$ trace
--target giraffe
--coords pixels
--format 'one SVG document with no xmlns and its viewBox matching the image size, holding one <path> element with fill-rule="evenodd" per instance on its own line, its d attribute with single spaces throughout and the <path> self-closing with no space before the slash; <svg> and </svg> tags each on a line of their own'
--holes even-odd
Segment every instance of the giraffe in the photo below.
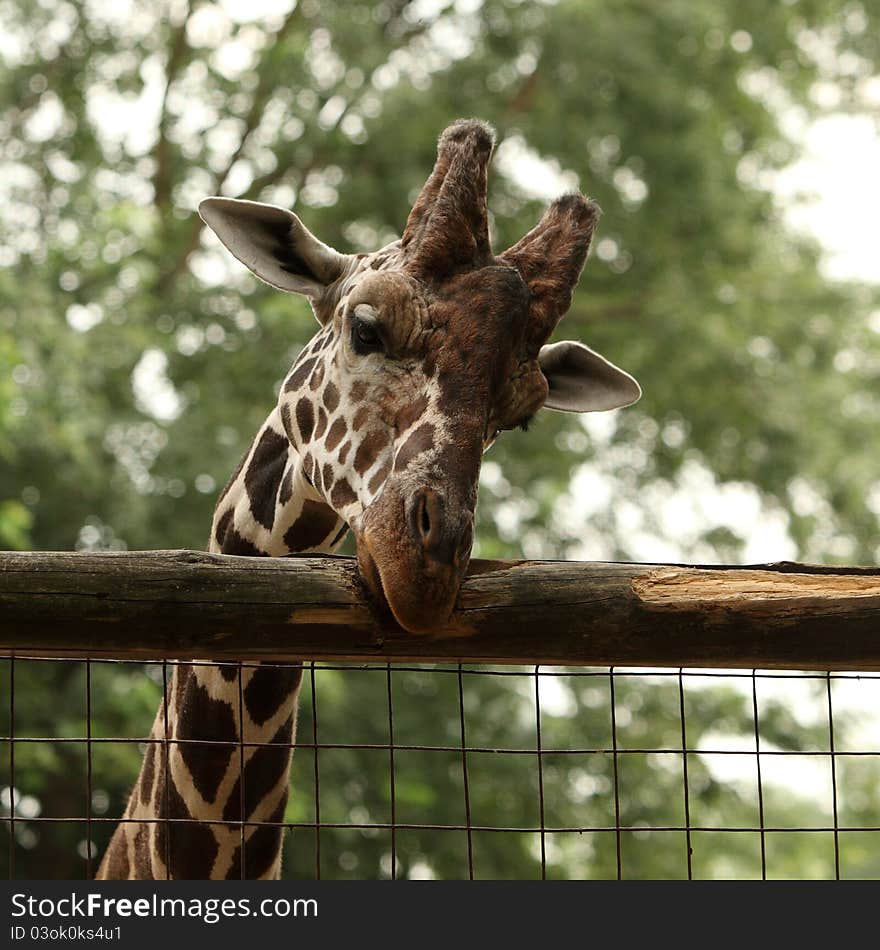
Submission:
<svg viewBox="0 0 880 950">
<path fill-rule="evenodd" d="M 199 214 L 226 247 L 257 276 L 277 289 L 307 296 L 320 327 L 286 376 L 274 408 L 221 493 L 215 510 L 209 551 L 232 555 L 273 556 L 335 551 L 350 529 L 356 540 L 358 567 L 368 590 L 411 635 L 435 635 L 450 618 L 470 556 L 481 457 L 502 430 L 524 425 L 541 408 L 579 412 L 613 409 L 636 402 L 641 393 L 635 379 L 580 342 L 546 342 L 570 304 L 600 212 L 596 204 L 578 193 L 555 200 L 535 228 L 502 254 L 493 256 L 488 234 L 487 171 L 495 140 L 490 126 L 472 119 L 453 122 L 439 139 L 435 166 L 412 207 L 401 239 L 372 254 L 343 254 L 322 243 L 288 209 L 216 196 L 202 201 Z M 138 780 L 98 872 L 98 878 L 274 878 L 281 872 L 281 823 L 286 804 L 301 668 L 204 664 L 176 667 L 165 707 L 158 712 Z M 163 818 L 176 819 L 169 837 Z M 242 806 L 247 824 L 242 852 Z"/>
</svg>

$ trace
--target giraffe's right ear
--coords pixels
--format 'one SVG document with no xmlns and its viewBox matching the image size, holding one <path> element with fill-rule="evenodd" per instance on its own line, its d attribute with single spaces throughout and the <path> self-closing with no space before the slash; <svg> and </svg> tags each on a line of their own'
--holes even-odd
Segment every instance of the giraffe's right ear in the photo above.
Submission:
<svg viewBox="0 0 880 950">
<path fill-rule="evenodd" d="M 561 341 L 541 348 L 538 358 L 539 365 L 548 383 L 548 395 L 544 404 L 546 408 L 570 412 L 586 412 L 603 411 L 625 407 L 638 401 L 642 394 L 641 387 L 631 375 L 613 364 L 598 353 L 581 343 L 573 341 Z"/>
<path fill-rule="evenodd" d="M 317 302 L 329 286 L 344 272 L 346 256 L 325 245 L 312 234 L 294 213 L 278 207 L 257 202 L 211 196 L 200 203 L 198 213 L 233 255 L 261 279 L 280 290 L 302 294 Z"/>
</svg>

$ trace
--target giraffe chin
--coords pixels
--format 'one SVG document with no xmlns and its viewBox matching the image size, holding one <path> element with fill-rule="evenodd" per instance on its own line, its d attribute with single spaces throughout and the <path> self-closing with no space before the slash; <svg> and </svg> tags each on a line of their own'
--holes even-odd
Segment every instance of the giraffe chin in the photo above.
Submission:
<svg viewBox="0 0 880 950">
<path fill-rule="evenodd" d="M 399 625 L 409 633 L 421 636 L 436 636 L 442 634 L 447 627 L 458 596 L 462 571 L 451 567 L 431 565 L 426 569 L 416 564 L 408 566 L 409 559 L 401 557 L 398 551 L 393 559 L 375 558 L 366 534 L 357 538 L 357 557 L 361 577 L 372 595 L 378 602 L 386 604 Z"/>
</svg>

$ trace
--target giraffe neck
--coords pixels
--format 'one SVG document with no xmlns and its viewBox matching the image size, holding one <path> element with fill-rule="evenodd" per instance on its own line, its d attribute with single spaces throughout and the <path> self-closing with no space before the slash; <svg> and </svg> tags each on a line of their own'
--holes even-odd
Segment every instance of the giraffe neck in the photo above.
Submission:
<svg viewBox="0 0 880 950">
<path fill-rule="evenodd" d="M 98 872 L 98 878 L 273 878 L 280 874 L 282 829 L 274 824 L 283 821 L 288 794 L 291 751 L 302 671 L 300 665 L 253 665 L 193 663 L 176 667 L 164 702 L 157 713 L 144 761 L 127 807 Z M 255 556 L 333 552 L 345 537 L 346 525 L 323 501 L 303 473 L 301 459 L 285 435 L 278 409 L 267 419 L 217 503 L 209 548 L 211 552 Z"/>
</svg>

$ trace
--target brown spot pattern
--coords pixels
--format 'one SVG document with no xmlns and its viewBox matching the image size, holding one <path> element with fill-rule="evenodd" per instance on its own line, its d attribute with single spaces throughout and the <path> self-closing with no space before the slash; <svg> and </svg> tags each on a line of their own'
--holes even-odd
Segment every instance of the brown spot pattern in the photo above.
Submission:
<svg viewBox="0 0 880 950">
<path fill-rule="evenodd" d="M 175 821 L 173 825 L 160 822 L 156 830 L 154 848 L 163 859 L 166 852 L 166 838 L 169 827 L 174 828 L 170 843 L 171 876 L 177 879 L 198 880 L 209 878 L 220 847 L 209 825 L 193 821 Z M 173 779 L 169 777 L 167 784 L 168 809 L 164 812 L 164 795 L 162 796 L 163 806 L 160 810 L 160 817 L 166 816 L 172 819 L 185 819 L 191 817 Z"/>
<path fill-rule="evenodd" d="M 359 431 L 367 420 L 370 413 L 368 408 L 362 405 L 356 412 L 352 424 L 354 431 Z"/>
<path fill-rule="evenodd" d="M 288 466 L 286 470 L 279 489 L 279 501 L 283 506 L 290 500 L 293 494 L 293 466 Z"/>
<path fill-rule="evenodd" d="M 289 698 L 293 691 L 299 687 L 302 677 L 302 667 L 284 668 L 261 666 L 256 668 L 242 694 L 245 706 L 251 718 L 256 725 L 261 726 L 270 719 Z"/>
<path fill-rule="evenodd" d="M 293 441 L 295 438 L 295 434 L 292 421 L 291 412 L 289 404 L 286 401 L 281 407 L 282 424 L 289 441 Z"/>
<path fill-rule="evenodd" d="M 387 444 L 387 433 L 380 429 L 373 429 L 366 435 L 356 451 L 353 463 L 355 471 L 362 475 L 372 466 L 381 451 Z"/>
<path fill-rule="evenodd" d="M 325 369 L 323 363 L 319 363 L 316 367 L 312 374 L 309 384 L 310 389 L 314 392 L 318 389 L 323 381 L 325 373 Z"/>
<path fill-rule="evenodd" d="M 279 824 L 283 821 L 288 795 L 285 789 L 278 806 L 268 818 L 269 823 L 259 825 L 245 842 L 245 858 L 244 877 L 250 881 L 266 875 L 273 865 L 281 846 L 282 829 Z M 242 876 L 241 861 L 241 845 L 234 850 L 230 868 L 226 876 L 227 880 L 240 880 Z"/>
<path fill-rule="evenodd" d="M 226 554 L 244 556 L 266 556 L 266 553 L 250 541 L 246 539 L 236 530 L 233 528 L 227 532 L 222 545 L 222 553 Z"/>
<path fill-rule="evenodd" d="M 311 441 L 314 425 L 314 413 L 312 405 L 308 398 L 303 397 L 298 400 L 295 412 L 297 423 L 299 429 L 301 442 L 304 445 Z"/>
<path fill-rule="evenodd" d="M 430 422 L 425 422 L 412 432 L 398 452 L 395 461 L 394 468 L 396 472 L 403 472 L 415 458 L 433 446 L 434 427 Z"/>
<path fill-rule="evenodd" d="M 245 765 L 244 774 L 244 794 L 245 820 L 251 816 L 255 808 L 278 783 L 292 752 L 289 745 L 292 734 L 293 717 L 289 717 L 278 730 L 268 744 L 259 746 Z M 227 821 L 241 821 L 241 782 L 240 778 L 235 783 L 223 811 L 223 819 Z"/>
<path fill-rule="evenodd" d="M 340 543 L 349 530 L 349 526 L 344 523 L 342 527 L 337 534 L 330 543 L 330 547 L 334 547 Z"/>
<path fill-rule="evenodd" d="M 422 395 L 400 411 L 397 416 L 395 422 L 396 432 L 402 433 L 408 430 L 424 413 L 427 408 L 429 401 L 427 395 Z"/>
<path fill-rule="evenodd" d="M 156 745 L 154 742 L 150 742 L 147 747 L 145 754 L 139 782 L 141 800 L 148 803 L 152 797 L 155 774 L 155 765 Z"/>
<path fill-rule="evenodd" d="M 291 552 L 300 552 L 317 547 L 336 529 L 338 522 L 338 517 L 333 509 L 322 503 L 305 499 L 301 513 L 285 534 L 284 539 L 285 544 Z"/>
<path fill-rule="evenodd" d="M 220 518 L 217 523 L 215 531 L 215 540 L 218 545 L 223 548 L 227 532 L 232 522 L 234 514 L 234 510 L 230 507 Z"/>
<path fill-rule="evenodd" d="M 343 478 L 336 482 L 330 497 L 331 502 L 338 511 L 347 505 L 357 501 L 357 497 L 347 480 Z"/>
<path fill-rule="evenodd" d="M 177 666 L 173 675 L 173 702 L 176 708 L 180 708 L 188 681 L 193 674 L 192 666 L 187 664 L 181 664 Z"/>
<path fill-rule="evenodd" d="M 278 490 L 288 458 L 288 440 L 268 427 L 263 433 L 254 451 L 245 475 L 245 485 L 249 496 L 251 511 L 255 520 L 267 529 L 271 529 L 274 521 Z"/>
<path fill-rule="evenodd" d="M 329 381 L 323 393 L 323 402 L 328 412 L 332 414 L 339 404 L 339 391 L 332 381 Z"/>
<path fill-rule="evenodd" d="M 318 360 L 314 357 L 306 360 L 301 364 L 296 366 L 284 386 L 284 392 L 290 392 L 299 390 L 302 386 Z"/>
<path fill-rule="evenodd" d="M 128 880 L 131 872 L 128 857 L 128 850 L 124 833 L 126 825 L 119 825 L 114 833 L 99 872 L 98 878 L 112 880 Z"/>
<path fill-rule="evenodd" d="M 314 431 L 314 436 L 315 440 L 320 439 L 325 431 L 328 423 L 328 416 L 323 406 L 318 406 L 318 417 L 317 424 Z"/>
<path fill-rule="evenodd" d="M 390 460 L 382 464 L 370 480 L 368 486 L 370 493 L 375 494 L 387 478 L 390 471 Z"/>
<path fill-rule="evenodd" d="M 229 703 L 212 698 L 205 687 L 194 677 L 189 680 L 182 705 L 179 711 L 180 716 L 187 724 L 187 738 L 212 741 L 235 741 L 238 737 L 234 716 Z M 219 785 L 228 767 L 233 747 L 221 745 L 202 745 L 185 743 L 179 746 L 181 757 L 191 774 L 195 788 L 206 801 L 213 802 Z"/>
<path fill-rule="evenodd" d="M 240 669 L 237 664 L 226 663 L 219 666 L 220 673 L 227 682 L 230 682 L 236 679 L 239 675 Z"/>
<path fill-rule="evenodd" d="M 334 421 L 329 430 L 325 440 L 325 446 L 328 451 L 333 451 L 343 438 L 347 432 L 347 424 L 343 417 L 339 417 Z"/>
</svg>

